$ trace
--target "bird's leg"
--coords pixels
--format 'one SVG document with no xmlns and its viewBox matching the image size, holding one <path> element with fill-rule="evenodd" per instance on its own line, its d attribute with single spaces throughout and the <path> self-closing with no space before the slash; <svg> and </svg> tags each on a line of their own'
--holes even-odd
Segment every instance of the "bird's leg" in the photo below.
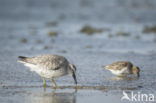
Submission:
<svg viewBox="0 0 156 103">
<path fill-rule="evenodd" d="M 52 76 L 51 79 L 51 80 L 54 84 L 56 88 L 58 87 L 53 78 Z"/>
<path fill-rule="evenodd" d="M 43 86 L 46 87 L 46 81 L 44 76 L 43 79 Z"/>
</svg>

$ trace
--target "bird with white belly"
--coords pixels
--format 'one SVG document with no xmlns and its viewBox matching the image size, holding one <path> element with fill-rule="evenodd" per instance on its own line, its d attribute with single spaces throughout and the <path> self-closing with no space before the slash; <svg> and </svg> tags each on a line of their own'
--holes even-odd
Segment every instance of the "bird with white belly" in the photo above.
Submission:
<svg viewBox="0 0 156 103">
<path fill-rule="evenodd" d="M 18 62 L 24 63 L 24 65 L 30 68 L 30 70 L 35 72 L 40 75 L 43 79 L 44 86 L 45 88 L 46 84 L 45 78 L 50 78 L 53 83 L 54 83 L 55 87 L 57 87 L 57 85 L 54 80 L 55 77 L 60 77 L 68 74 L 72 74 L 73 78 L 75 82 L 76 85 L 77 83 L 77 81 L 75 73 L 76 72 L 76 68 L 73 64 L 69 63 L 67 59 L 65 57 L 57 55 L 39 55 L 41 56 L 31 57 L 27 57 L 19 56 L 18 58 Z"/>
</svg>

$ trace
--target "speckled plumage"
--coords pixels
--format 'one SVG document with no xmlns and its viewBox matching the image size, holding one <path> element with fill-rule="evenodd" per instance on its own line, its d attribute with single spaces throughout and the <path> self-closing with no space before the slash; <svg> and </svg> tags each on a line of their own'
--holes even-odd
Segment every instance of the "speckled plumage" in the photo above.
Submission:
<svg viewBox="0 0 156 103">
<path fill-rule="evenodd" d="M 119 62 L 115 62 L 111 64 L 104 66 L 108 69 L 117 70 L 121 70 L 122 68 L 126 68 L 131 69 L 133 65 L 131 62 L 127 61 L 117 61 Z"/>
<path fill-rule="evenodd" d="M 65 68 L 68 64 L 68 63 L 67 59 L 62 56 L 56 55 L 39 55 L 41 56 L 31 57 L 27 57 L 24 59 L 19 59 L 19 61 L 26 63 L 32 64 L 43 68 L 45 69 L 52 70 L 56 70 L 60 68 L 61 66 L 65 66 Z"/>
<path fill-rule="evenodd" d="M 75 83 L 77 83 L 75 74 L 76 68 L 73 64 L 70 64 L 66 58 L 62 56 L 56 55 L 51 55 L 45 54 L 47 55 L 42 55 L 34 57 L 27 57 L 19 56 L 19 60 L 18 60 L 19 62 L 24 63 L 25 66 L 29 67 L 31 71 L 34 71 L 44 78 L 51 78 L 63 76 L 69 74 L 73 74 L 73 77 L 75 81 Z"/>
<path fill-rule="evenodd" d="M 117 61 L 119 62 L 115 62 L 111 64 L 104 66 L 104 68 L 112 72 L 113 74 L 121 76 L 120 75 L 137 74 L 135 75 L 139 76 L 140 69 L 132 64 L 131 62 L 127 61 Z"/>
</svg>

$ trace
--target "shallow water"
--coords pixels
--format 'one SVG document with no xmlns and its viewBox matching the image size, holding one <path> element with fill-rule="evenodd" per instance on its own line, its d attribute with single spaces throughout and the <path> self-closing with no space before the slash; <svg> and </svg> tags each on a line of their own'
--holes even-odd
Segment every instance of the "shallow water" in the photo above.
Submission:
<svg viewBox="0 0 156 103">
<path fill-rule="evenodd" d="M 28 103 L 42 103 L 46 102 L 50 103 L 78 103 L 91 102 L 89 103 L 101 102 L 118 103 L 123 102 L 127 103 L 129 100 L 120 101 L 124 90 L 130 96 L 131 92 L 137 93 L 152 94 L 156 97 L 156 81 L 155 77 L 156 73 L 155 66 L 156 68 L 156 35 L 153 33 L 142 33 L 144 26 L 156 24 L 156 0 L 145 1 L 147 0 L 140 1 L 122 0 L 99 0 L 98 2 L 95 0 L 78 0 L 76 1 L 70 0 L 66 2 L 62 0 L 46 0 L 46 2 L 42 2 L 41 0 L 16 0 L 12 1 L 8 0 L 1 0 L 0 3 L 0 67 L 0 103 L 19 103 L 23 102 Z M 42 85 L 42 78 L 33 72 L 30 72 L 28 68 L 23 66 L 23 64 L 17 63 L 17 59 L 18 55 L 29 56 L 41 55 L 39 54 L 57 54 L 65 56 L 70 62 L 76 65 L 77 69 L 76 75 L 78 80 L 78 84 L 75 88 L 74 82 L 71 76 L 66 76 L 58 78 L 54 78 L 59 87 L 58 89 L 53 88 L 52 84 L 49 79 L 46 80 L 48 85 L 45 91 Z M 141 68 L 140 78 L 136 78 L 134 75 L 126 78 L 116 77 L 108 71 L 103 69 L 102 66 L 109 64 L 115 61 L 121 61 L 124 60 L 128 60 L 135 64 Z M 94 35 L 89 35 L 79 32 L 84 25 L 90 25 L 99 28 L 106 28 L 110 29 Z M 59 32 L 57 36 L 50 36 L 47 34 L 51 31 Z M 120 32 L 124 32 L 129 33 L 129 36 L 117 35 Z M 47 22 L 57 22 L 57 25 L 47 25 Z"/>
</svg>

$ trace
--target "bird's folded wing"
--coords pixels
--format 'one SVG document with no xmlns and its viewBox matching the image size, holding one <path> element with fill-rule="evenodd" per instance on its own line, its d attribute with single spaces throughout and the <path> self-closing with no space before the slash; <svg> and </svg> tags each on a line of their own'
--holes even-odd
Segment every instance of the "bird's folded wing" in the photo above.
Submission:
<svg viewBox="0 0 156 103">
<path fill-rule="evenodd" d="M 115 62 L 115 63 L 108 65 L 108 69 L 118 70 L 122 70 L 121 69 L 128 66 L 128 62 Z"/>
<path fill-rule="evenodd" d="M 65 66 L 69 63 L 68 62 L 64 57 L 60 57 L 56 56 L 58 57 L 53 56 L 51 57 L 37 58 L 36 59 L 38 60 L 35 60 L 39 62 L 35 62 L 36 64 L 37 65 L 41 67 L 45 68 L 49 70 L 58 70 L 60 67 Z"/>
</svg>

